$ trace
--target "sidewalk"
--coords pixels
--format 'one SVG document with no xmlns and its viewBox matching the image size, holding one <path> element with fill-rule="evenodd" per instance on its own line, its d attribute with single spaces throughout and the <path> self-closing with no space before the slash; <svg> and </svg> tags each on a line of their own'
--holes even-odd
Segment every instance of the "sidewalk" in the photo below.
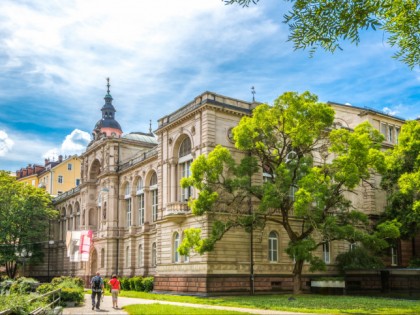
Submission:
<svg viewBox="0 0 420 315">
<path fill-rule="evenodd" d="M 212 314 L 211 309 L 225 310 L 230 310 L 253 314 L 270 315 L 311 315 L 308 313 L 301 313 L 282 311 L 267 310 L 257 309 L 243 308 L 197 304 L 163 301 L 121 297 L 118 298 L 119 309 L 112 309 L 112 301 L 110 296 L 105 296 L 99 311 L 92 310 L 91 301 L 91 296 L 87 294 L 85 296 L 85 302 L 83 306 L 68 307 L 64 308 L 63 315 L 95 314 L 97 315 L 101 313 L 110 315 L 119 314 L 127 314 L 121 307 L 134 304 L 155 304 L 155 303 L 176 305 L 180 306 L 193 307 L 205 309 L 209 309 L 209 314 Z"/>
</svg>

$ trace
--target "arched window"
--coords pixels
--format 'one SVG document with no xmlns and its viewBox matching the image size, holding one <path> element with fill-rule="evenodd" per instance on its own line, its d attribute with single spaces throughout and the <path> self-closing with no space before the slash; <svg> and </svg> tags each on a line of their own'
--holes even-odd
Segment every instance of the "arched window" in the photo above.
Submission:
<svg viewBox="0 0 420 315">
<path fill-rule="evenodd" d="M 270 262 L 277 262 L 278 260 L 278 236 L 276 232 L 272 231 L 269 233 L 268 242 L 268 258 Z"/>
<path fill-rule="evenodd" d="M 131 211 L 132 206 L 131 199 L 131 192 L 130 185 L 128 182 L 125 187 L 125 196 L 124 194 L 126 213 L 126 221 L 127 227 L 130 227 L 132 224 L 132 215 Z"/>
<path fill-rule="evenodd" d="M 179 170 L 180 178 L 178 179 L 178 183 L 182 178 L 191 176 L 191 165 L 192 161 L 191 146 L 191 141 L 188 137 L 183 140 L 180 146 L 178 164 L 179 162 Z M 185 188 L 181 188 L 181 192 L 180 201 L 183 202 L 188 201 L 192 194 L 192 187 L 190 186 Z"/>
<path fill-rule="evenodd" d="M 152 219 L 153 221 L 157 221 L 158 217 L 158 188 L 157 175 L 158 174 L 154 173 L 151 178 L 150 181 L 150 188 L 152 207 Z"/>
<path fill-rule="evenodd" d="M 157 258 L 156 247 L 156 243 L 153 243 L 152 246 L 152 266 L 155 267 L 157 263 Z"/>
<path fill-rule="evenodd" d="M 180 244 L 180 238 L 179 233 L 175 232 L 173 238 L 173 262 L 175 263 L 179 263 L 180 261 L 179 257 L 178 248 Z"/>
<path fill-rule="evenodd" d="M 138 250 L 138 267 L 142 267 L 143 265 L 143 250 L 142 245 L 139 245 Z"/>
<path fill-rule="evenodd" d="M 103 268 L 105 267 L 105 250 L 103 247 L 101 250 L 101 258 L 100 267 Z"/>
<path fill-rule="evenodd" d="M 145 209 L 145 204 L 144 189 L 143 182 L 142 178 L 139 178 L 137 182 L 136 191 L 137 198 L 138 204 L 138 224 L 140 225 L 144 225 Z"/>
</svg>

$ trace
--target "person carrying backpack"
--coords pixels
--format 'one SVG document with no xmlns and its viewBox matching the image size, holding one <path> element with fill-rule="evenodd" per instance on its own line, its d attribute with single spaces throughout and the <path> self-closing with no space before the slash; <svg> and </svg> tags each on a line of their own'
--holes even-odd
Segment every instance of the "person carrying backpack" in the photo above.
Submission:
<svg viewBox="0 0 420 315">
<path fill-rule="evenodd" d="M 118 308 L 118 294 L 121 289 L 120 281 L 118 280 L 116 275 L 114 273 L 108 283 L 111 287 L 112 300 L 113 304 L 113 308 Z"/>
<path fill-rule="evenodd" d="M 93 311 L 96 305 L 96 310 L 100 310 L 100 305 L 102 293 L 103 293 L 104 285 L 103 279 L 100 277 L 100 273 L 98 271 L 95 276 L 91 279 L 91 283 L 92 295 L 91 294 L 92 302 L 92 309 Z M 96 299 L 96 304 L 95 301 L 95 297 Z"/>
</svg>

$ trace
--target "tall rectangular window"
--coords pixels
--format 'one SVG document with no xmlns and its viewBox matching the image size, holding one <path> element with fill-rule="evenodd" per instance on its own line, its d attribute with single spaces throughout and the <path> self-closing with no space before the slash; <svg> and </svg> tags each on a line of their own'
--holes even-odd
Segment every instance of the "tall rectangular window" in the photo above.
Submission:
<svg viewBox="0 0 420 315">
<path fill-rule="evenodd" d="M 80 179 L 76 179 L 76 186 L 79 186 L 80 184 Z"/>
<path fill-rule="evenodd" d="M 388 126 L 388 133 L 387 140 L 392 143 L 394 142 L 393 137 L 393 129 L 395 129 L 391 126 Z"/>
<path fill-rule="evenodd" d="M 394 246 L 392 246 L 391 249 L 391 265 L 393 266 L 397 266 L 398 264 L 398 257 L 397 248 Z"/>
<path fill-rule="evenodd" d="M 272 231 L 273 232 L 270 232 L 268 240 L 268 258 L 270 262 L 277 262 L 278 260 L 278 237 L 276 232 Z"/>
<path fill-rule="evenodd" d="M 126 200 L 126 213 L 127 227 L 130 227 L 132 225 L 131 220 L 131 198 L 127 199 Z"/>
<path fill-rule="evenodd" d="M 325 242 L 323 245 L 323 258 L 325 263 L 328 264 L 330 263 L 330 244 L 329 242 Z"/>
<path fill-rule="evenodd" d="M 138 194 L 138 201 L 139 209 L 138 207 L 139 217 L 139 225 L 144 225 L 144 194 L 140 194 L 139 196 Z"/>
<path fill-rule="evenodd" d="M 63 177 L 64 176 L 60 175 L 58 177 L 58 183 L 63 183 Z"/>
<path fill-rule="evenodd" d="M 72 164 L 70 163 L 68 163 L 67 167 L 68 165 L 68 169 L 69 171 L 72 170 Z"/>
<path fill-rule="evenodd" d="M 152 217 L 153 221 L 157 221 L 158 217 L 158 191 L 159 190 L 155 189 L 151 191 L 152 197 Z"/>
<path fill-rule="evenodd" d="M 191 172 L 190 171 L 192 159 L 181 164 L 182 178 L 187 177 L 189 177 Z M 192 194 L 192 188 L 190 185 L 189 187 L 183 188 L 182 187 L 182 192 L 181 201 L 188 201 Z"/>
</svg>

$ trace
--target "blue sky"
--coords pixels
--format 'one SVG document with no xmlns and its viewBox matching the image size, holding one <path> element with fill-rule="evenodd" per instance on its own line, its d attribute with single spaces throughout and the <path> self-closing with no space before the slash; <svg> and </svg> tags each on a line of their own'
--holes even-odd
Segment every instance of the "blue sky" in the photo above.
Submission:
<svg viewBox="0 0 420 315">
<path fill-rule="evenodd" d="M 106 78 L 111 77 L 111 91 L 117 111 L 116 117 L 125 133 L 149 130 L 149 119 L 156 130 L 158 119 L 184 105 L 206 90 L 245 100 L 252 100 L 251 86 L 255 87 L 257 101 L 270 103 L 285 91 L 302 92 L 308 90 L 318 95 L 321 101 L 331 101 L 376 109 L 407 119 L 413 119 L 420 116 L 420 68 L 411 70 L 404 64 L 391 58 L 395 50 L 386 43 L 387 33 L 369 31 L 363 32 L 359 46 L 343 43 L 344 50 L 331 54 L 320 50 L 310 59 L 308 51 L 294 51 L 292 43 L 288 42 L 288 28 L 281 21 L 289 3 L 276 0 L 263 0 L 258 5 L 245 8 L 224 5 L 221 0 L 156 0 L 150 1 L 74 0 L 70 1 L 14 0 L 1 0 L 0 5 L 0 169 L 14 171 L 31 163 L 43 164 L 44 158 L 83 152 L 95 124 L 100 118 L 106 92 Z"/>
</svg>

